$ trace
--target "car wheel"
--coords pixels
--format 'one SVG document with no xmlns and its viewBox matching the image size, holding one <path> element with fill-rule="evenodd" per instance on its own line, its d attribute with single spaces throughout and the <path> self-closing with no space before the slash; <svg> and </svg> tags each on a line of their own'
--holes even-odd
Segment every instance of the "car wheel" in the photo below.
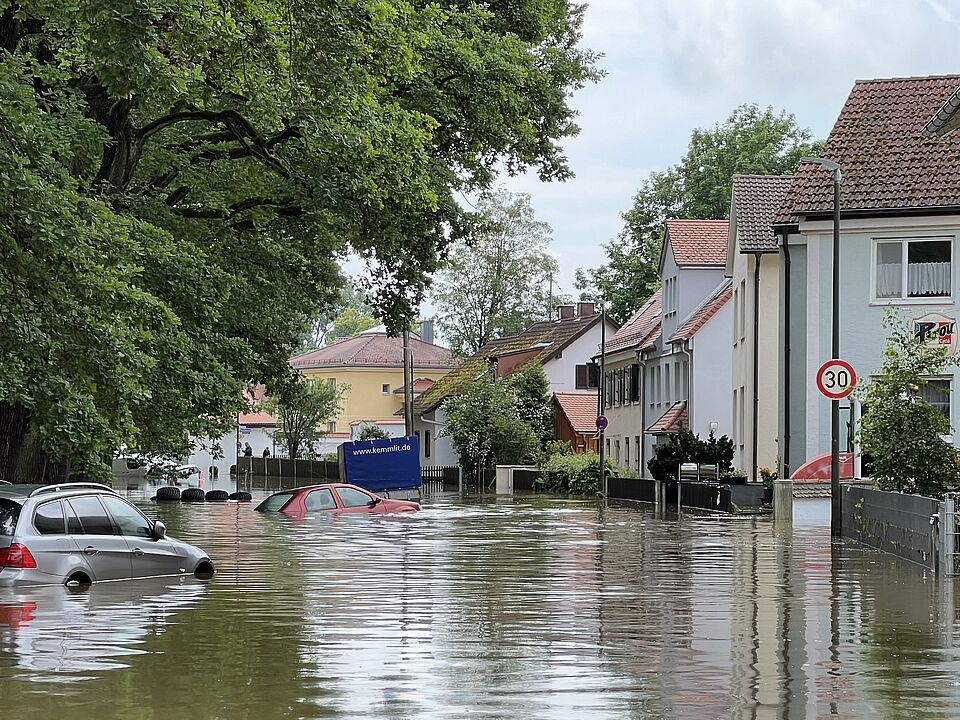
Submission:
<svg viewBox="0 0 960 720">
<path fill-rule="evenodd" d="M 230 500 L 238 501 L 243 502 L 248 502 L 252 501 L 252 497 L 251 493 L 243 491 L 239 491 L 230 494 L 228 498 Z"/>
<path fill-rule="evenodd" d="M 181 492 L 178 487 L 162 486 L 157 489 L 156 498 L 157 502 L 166 501 L 179 501 L 181 498 Z"/>
<path fill-rule="evenodd" d="M 204 491 L 198 488 L 187 488 L 181 492 L 180 496 L 181 502 L 205 502 L 205 495 Z"/>
<path fill-rule="evenodd" d="M 224 490 L 213 490 L 206 492 L 205 499 L 208 502 L 226 502 L 229 498 L 229 494 Z"/>
<path fill-rule="evenodd" d="M 201 579 L 208 579 L 213 577 L 214 573 L 214 568 L 212 564 L 209 560 L 204 560 L 200 562 L 195 570 L 194 575 Z"/>
</svg>

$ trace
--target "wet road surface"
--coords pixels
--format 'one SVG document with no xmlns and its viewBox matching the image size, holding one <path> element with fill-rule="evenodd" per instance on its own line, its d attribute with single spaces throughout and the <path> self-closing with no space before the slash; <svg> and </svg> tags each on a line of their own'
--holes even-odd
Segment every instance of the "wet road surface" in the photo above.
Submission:
<svg viewBox="0 0 960 720">
<path fill-rule="evenodd" d="M 657 517 L 651 509 L 599 509 L 594 503 L 543 498 L 463 499 L 451 494 L 432 499 L 419 514 L 399 517 L 319 516 L 299 521 L 261 515 L 241 504 L 145 506 L 166 523 L 170 534 L 205 547 L 218 567 L 213 582 L 181 578 L 98 585 L 83 593 L 57 588 L 0 590 L 0 705 L 8 717 L 130 718 L 256 718 L 928 718 L 960 717 L 960 660 L 952 588 L 912 566 L 848 544 L 831 546 L 827 503 L 799 501 L 794 529 L 775 528 L 768 520 Z"/>
</svg>

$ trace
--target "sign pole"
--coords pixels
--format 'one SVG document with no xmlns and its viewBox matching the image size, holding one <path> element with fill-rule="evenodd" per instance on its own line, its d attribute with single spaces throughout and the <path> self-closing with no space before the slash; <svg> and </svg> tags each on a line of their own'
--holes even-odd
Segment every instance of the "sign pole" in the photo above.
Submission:
<svg viewBox="0 0 960 720">
<path fill-rule="evenodd" d="M 601 320 L 600 365 L 600 377 L 599 398 L 600 408 L 599 417 L 603 417 L 605 413 L 605 390 L 606 386 L 605 369 L 605 299 L 601 296 Z M 606 500 L 608 488 L 605 464 L 605 434 L 606 422 L 600 423 L 598 417 L 599 441 L 599 463 L 602 495 Z"/>
<path fill-rule="evenodd" d="M 840 167 L 835 167 L 834 171 L 833 184 L 834 195 L 832 291 L 832 359 L 840 359 L 840 301 L 839 294 L 840 288 L 839 278 L 840 246 L 840 197 L 841 175 Z M 839 400 L 835 398 L 831 404 L 831 536 L 840 538 L 842 525 L 842 503 L 840 481 L 839 437 L 840 425 Z"/>
</svg>

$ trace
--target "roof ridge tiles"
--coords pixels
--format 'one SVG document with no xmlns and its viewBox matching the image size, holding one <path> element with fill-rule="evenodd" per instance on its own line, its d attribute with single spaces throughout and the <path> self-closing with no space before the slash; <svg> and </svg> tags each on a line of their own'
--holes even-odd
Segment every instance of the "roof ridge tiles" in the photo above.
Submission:
<svg viewBox="0 0 960 720">
<path fill-rule="evenodd" d="M 923 80 L 951 80 L 955 79 L 960 81 L 960 74 L 951 73 L 951 74 L 918 75 L 912 76 L 900 76 L 880 78 L 857 79 L 853 82 L 856 84 L 886 83 L 895 82 L 905 82 Z"/>
</svg>

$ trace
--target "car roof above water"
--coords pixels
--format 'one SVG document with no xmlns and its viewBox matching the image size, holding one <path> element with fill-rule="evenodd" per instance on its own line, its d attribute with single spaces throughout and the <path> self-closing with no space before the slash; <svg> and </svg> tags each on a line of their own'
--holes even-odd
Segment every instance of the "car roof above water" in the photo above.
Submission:
<svg viewBox="0 0 960 720">
<path fill-rule="evenodd" d="M 0 485 L 0 498 L 22 502 L 31 497 L 37 497 L 58 496 L 83 492 L 99 491 L 114 494 L 114 490 L 107 486 L 94 483 L 63 483 L 59 484 L 4 484 Z"/>
</svg>

